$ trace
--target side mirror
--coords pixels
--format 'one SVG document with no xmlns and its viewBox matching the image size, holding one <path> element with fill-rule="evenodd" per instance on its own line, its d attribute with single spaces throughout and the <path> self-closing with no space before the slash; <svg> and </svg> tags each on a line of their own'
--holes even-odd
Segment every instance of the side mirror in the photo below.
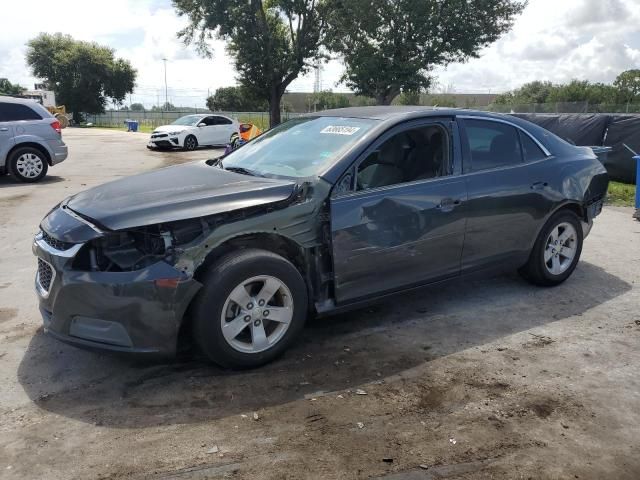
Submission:
<svg viewBox="0 0 640 480">
<path fill-rule="evenodd" d="M 199 123 L 197 126 L 199 127 L 203 127 L 207 125 L 203 122 Z"/>
</svg>

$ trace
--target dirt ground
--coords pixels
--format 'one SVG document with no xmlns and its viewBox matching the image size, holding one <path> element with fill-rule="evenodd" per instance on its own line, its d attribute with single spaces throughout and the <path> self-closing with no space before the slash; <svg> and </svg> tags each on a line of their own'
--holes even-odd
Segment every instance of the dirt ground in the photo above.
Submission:
<svg viewBox="0 0 640 480">
<path fill-rule="evenodd" d="M 640 222 L 632 221 L 630 209 L 607 207 L 585 243 L 582 260 L 571 280 L 554 289 L 535 288 L 514 275 L 471 281 L 460 281 L 394 297 L 372 308 L 309 322 L 301 341 L 277 362 L 259 369 L 241 372 L 224 371 L 188 354 L 172 362 L 151 363 L 79 350 L 50 339 L 42 331 L 33 284 L 35 262 L 30 242 L 40 220 L 54 204 L 72 193 L 118 177 L 169 164 L 215 156 L 217 151 L 157 153 L 145 150 L 146 135 L 102 130 L 64 130 L 70 149 L 70 159 L 52 169 L 48 180 L 38 185 L 19 185 L 6 176 L 0 182 L 0 479 L 150 478 L 155 479 L 339 479 L 383 477 L 387 479 L 636 479 L 640 477 Z"/>
</svg>

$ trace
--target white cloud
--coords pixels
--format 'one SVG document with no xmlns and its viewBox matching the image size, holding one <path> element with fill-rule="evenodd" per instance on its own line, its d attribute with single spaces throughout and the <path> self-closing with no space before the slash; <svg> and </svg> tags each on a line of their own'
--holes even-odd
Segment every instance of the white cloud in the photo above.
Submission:
<svg viewBox="0 0 640 480">
<path fill-rule="evenodd" d="M 454 84 L 458 92 L 494 92 L 508 90 L 534 80 L 546 80 L 554 82 L 565 82 L 575 78 L 594 81 L 611 82 L 623 70 L 640 67 L 640 32 L 637 27 L 640 22 L 640 4 L 634 0 L 531 0 L 528 6 L 516 22 L 512 31 L 486 49 L 478 59 L 473 59 L 464 64 L 453 64 L 445 68 L 435 69 L 441 84 Z"/>
<path fill-rule="evenodd" d="M 202 106 L 208 89 L 235 84 L 235 72 L 220 40 L 212 42 L 215 52 L 214 59 L 202 59 L 191 46 L 185 47 L 175 34 L 185 25 L 185 20 L 176 15 L 169 0 L 111 0 L 107 5 L 85 0 L 67 0 L 60 2 L 45 0 L 32 0 L 19 2 L 3 2 L 2 11 L 3 26 L 0 45 L 0 76 L 30 87 L 35 81 L 24 62 L 25 43 L 40 32 L 58 32 L 67 33 L 78 39 L 96 41 L 116 49 L 116 55 L 129 59 L 139 72 L 138 87 L 131 99 L 151 105 L 164 100 L 164 74 L 162 58 L 168 58 L 167 69 L 170 101 L 177 104 Z M 530 0 L 529 5 L 516 22 L 513 29 L 497 42 L 484 50 L 479 58 L 435 70 L 440 85 L 453 85 L 457 92 L 498 92 L 517 87 L 526 82 L 539 79 L 562 82 L 575 78 L 609 82 L 622 70 L 640 66 L 640 1 L 633 0 Z M 344 92 L 344 86 L 335 86 L 343 70 L 339 61 L 333 61 L 322 68 L 322 87 Z M 311 72 L 297 80 L 289 88 L 293 91 L 311 91 L 315 75 Z"/>
<path fill-rule="evenodd" d="M 2 7 L 3 30 L 0 46 L 0 75 L 30 88 L 35 81 L 25 62 L 26 42 L 41 32 L 69 34 L 77 39 L 97 42 L 115 48 L 117 56 L 127 58 L 138 71 L 137 87 L 132 98 L 133 102 L 140 101 L 150 106 L 159 100 L 164 103 L 164 67 L 162 58 L 167 58 L 167 77 L 169 89 L 169 101 L 179 105 L 203 106 L 207 90 L 234 84 L 235 72 L 224 50 L 224 42 L 213 41 L 214 59 L 200 59 L 193 46 L 185 46 L 177 37 L 177 32 L 185 26 L 185 20 L 177 16 L 169 0 L 112 0 L 106 5 L 84 0 L 66 0 L 62 2 L 33 0 L 25 2 L 9 2 Z M 29 12 L 28 21 L 25 12 Z"/>
</svg>

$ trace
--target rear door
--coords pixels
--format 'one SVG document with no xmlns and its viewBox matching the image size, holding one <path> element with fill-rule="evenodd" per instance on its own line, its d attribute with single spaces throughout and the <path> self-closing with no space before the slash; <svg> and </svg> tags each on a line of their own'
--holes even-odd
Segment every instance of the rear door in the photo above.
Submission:
<svg viewBox="0 0 640 480">
<path fill-rule="evenodd" d="M 5 165 L 7 155 L 14 145 L 14 135 L 12 123 L 8 119 L 5 110 L 6 103 L 0 102 L 0 167 L 4 167 Z"/>
<path fill-rule="evenodd" d="M 464 159 L 464 176 L 468 199 L 468 218 L 462 262 L 462 271 L 471 271 L 498 264 L 509 267 L 522 265 L 526 261 L 538 230 L 554 204 L 553 194 L 549 187 L 552 181 L 551 157 L 523 130 L 509 122 L 483 118 L 463 118 L 458 120 L 461 128 Z"/>
<path fill-rule="evenodd" d="M 219 145 L 224 145 L 229 143 L 231 135 L 235 130 L 233 123 L 230 119 L 222 116 L 213 116 L 214 132 L 214 144 Z"/>
<path fill-rule="evenodd" d="M 339 303 L 454 276 L 459 273 L 465 226 L 466 193 L 464 180 L 459 176 L 459 148 L 455 147 L 452 134 L 453 122 L 444 120 L 414 122 L 392 130 L 373 143 L 339 182 L 331 202 L 331 226 L 336 298 Z"/>
<path fill-rule="evenodd" d="M 198 131 L 199 129 L 198 142 L 201 145 L 211 145 L 215 144 L 216 140 L 216 131 L 215 116 L 207 116 L 202 119 L 199 124 Z"/>
</svg>

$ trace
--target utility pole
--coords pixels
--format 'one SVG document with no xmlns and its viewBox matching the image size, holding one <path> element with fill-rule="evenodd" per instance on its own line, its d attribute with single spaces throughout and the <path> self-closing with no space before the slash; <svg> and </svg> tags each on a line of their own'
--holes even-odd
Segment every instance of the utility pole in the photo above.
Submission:
<svg viewBox="0 0 640 480">
<path fill-rule="evenodd" d="M 165 58 L 163 58 L 164 66 L 164 70 L 165 90 L 165 108 L 167 108 L 168 102 L 168 96 L 167 77 L 167 59 Z"/>
</svg>

